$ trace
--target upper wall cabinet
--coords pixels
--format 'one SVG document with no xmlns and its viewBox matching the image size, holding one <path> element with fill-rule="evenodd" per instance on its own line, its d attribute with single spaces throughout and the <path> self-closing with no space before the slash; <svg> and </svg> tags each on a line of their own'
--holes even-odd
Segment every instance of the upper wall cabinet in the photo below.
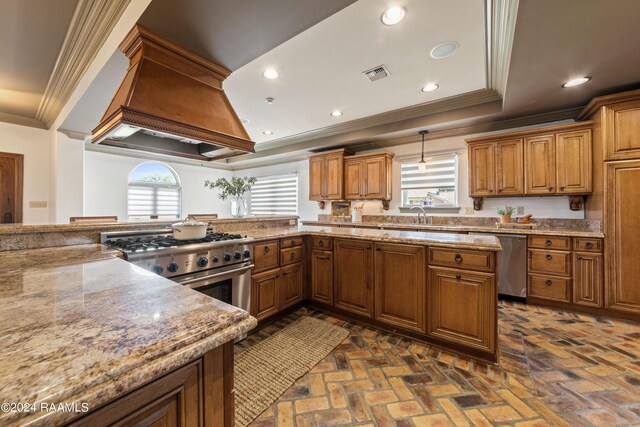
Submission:
<svg viewBox="0 0 640 427">
<path fill-rule="evenodd" d="M 470 196 L 474 199 L 474 208 L 478 210 L 482 209 L 482 197 L 561 195 L 579 196 L 570 198 L 570 207 L 576 211 L 582 208 L 583 196 L 590 194 L 592 190 L 592 160 L 591 121 L 558 126 L 468 139 Z"/>
<path fill-rule="evenodd" d="M 393 154 L 385 152 L 350 156 L 344 159 L 345 183 L 345 200 L 382 200 L 384 208 L 388 208 L 388 203 L 391 199 L 392 195 L 392 185 L 391 181 L 392 177 L 392 162 Z"/>
<path fill-rule="evenodd" d="M 349 150 L 342 149 L 324 152 L 324 153 L 309 157 L 309 183 L 310 187 L 309 196 L 310 200 L 317 201 L 323 205 L 325 200 L 344 200 L 344 157 L 350 154 Z"/>
</svg>

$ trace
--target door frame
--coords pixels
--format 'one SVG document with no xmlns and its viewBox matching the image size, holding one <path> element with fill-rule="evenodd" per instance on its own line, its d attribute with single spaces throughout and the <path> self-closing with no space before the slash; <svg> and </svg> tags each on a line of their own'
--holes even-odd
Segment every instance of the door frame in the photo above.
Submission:
<svg viewBox="0 0 640 427">
<path fill-rule="evenodd" d="M 23 219 L 23 184 L 24 162 L 24 155 L 14 153 L 0 152 L 0 158 L 7 158 L 15 160 L 15 168 L 14 172 L 16 177 L 14 188 L 15 210 L 15 215 L 13 219 L 13 223 L 22 223 Z"/>
</svg>

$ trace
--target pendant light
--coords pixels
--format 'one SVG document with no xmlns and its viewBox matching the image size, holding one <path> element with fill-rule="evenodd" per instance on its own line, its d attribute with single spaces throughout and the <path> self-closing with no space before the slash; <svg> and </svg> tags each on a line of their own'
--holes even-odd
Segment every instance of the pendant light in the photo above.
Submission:
<svg viewBox="0 0 640 427">
<path fill-rule="evenodd" d="M 420 173 L 426 173 L 426 163 L 424 159 L 424 142 L 425 136 L 428 132 L 428 130 L 422 130 L 418 132 L 422 137 L 422 142 L 421 159 L 419 163 L 418 164 L 418 169 Z"/>
</svg>

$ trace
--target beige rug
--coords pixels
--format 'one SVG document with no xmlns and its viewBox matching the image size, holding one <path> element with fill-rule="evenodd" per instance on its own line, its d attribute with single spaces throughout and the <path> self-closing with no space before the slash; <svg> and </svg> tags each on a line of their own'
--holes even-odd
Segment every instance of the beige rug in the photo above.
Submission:
<svg viewBox="0 0 640 427">
<path fill-rule="evenodd" d="M 299 319 L 267 338 L 237 355 L 235 362 L 235 427 L 243 427 L 247 425 L 265 410 L 292 385 L 325 357 L 350 334 L 348 330 L 318 319 L 306 316 Z"/>
</svg>

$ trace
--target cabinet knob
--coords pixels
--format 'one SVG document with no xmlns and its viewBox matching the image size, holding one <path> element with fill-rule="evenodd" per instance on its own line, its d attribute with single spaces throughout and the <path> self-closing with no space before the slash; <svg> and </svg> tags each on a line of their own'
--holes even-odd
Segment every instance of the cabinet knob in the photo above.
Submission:
<svg viewBox="0 0 640 427">
<path fill-rule="evenodd" d="M 551 240 L 546 240 L 545 245 L 547 246 L 551 246 L 552 242 Z"/>
<path fill-rule="evenodd" d="M 503 190 L 502 189 L 498 189 L 498 192 L 502 192 Z"/>
<path fill-rule="evenodd" d="M 546 284 L 544 285 L 551 286 L 552 284 L 552 280 L 548 279 L 544 282 Z"/>
<path fill-rule="evenodd" d="M 586 248 L 588 249 L 592 249 L 594 245 L 593 244 L 592 242 L 587 242 L 585 245 Z"/>
<path fill-rule="evenodd" d="M 291 259 L 295 259 L 295 254 L 293 251 L 291 254 Z"/>
<path fill-rule="evenodd" d="M 376 251 L 381 251 L 381 247 L 380 246 L 376 246 Z"/>
<path fill-rule="evenodd" d="M 547 260 L 552 260 L 552 255 L 548 253 L 547 253 L 545 257 Z"/>
<path fill-rule="evenodd" d="M 555 188 L 552 186 L 551 186 L 549 187 L 549 191 L 551 191 Z"/>
<path fill-rule="evenodd" d="M 463 260 L 462 256 L 460 254 L 456 254 L 454 259 L 456 263 L 461 263 Z"/>
<path fill-rule="evenodd" d="M 461 279 L 461 275 L 459 274 L 457 274 L 456 277 L 457 280 L 460 280 Z"/>
<path fill-rule="evenodd" d="M 583 258 L 584 257 L 580 256 L 576 258 L 579 260 L 582 260 Z"/>
<path fill-rule="evenodd" d="M 322 247 L 324 246 L 324 242 L 322 240 L 319 242 L 319 246 Z"/>
<path fill-rule="evenodd" d="M 271 252 L 270 251 L 270 247 L 267 245 L 265 245 L 264 249 L 265 253 Z"/>
<path fill-rule="evenodd" d="M 295 245 L 295 240 L 291 240 L 291 245 Z"/>
<path fill-rule="evenodd" d="M 562 191 L 566 188 L 563 186 L 561 186 L 560 189 Z"/>
</svg>

